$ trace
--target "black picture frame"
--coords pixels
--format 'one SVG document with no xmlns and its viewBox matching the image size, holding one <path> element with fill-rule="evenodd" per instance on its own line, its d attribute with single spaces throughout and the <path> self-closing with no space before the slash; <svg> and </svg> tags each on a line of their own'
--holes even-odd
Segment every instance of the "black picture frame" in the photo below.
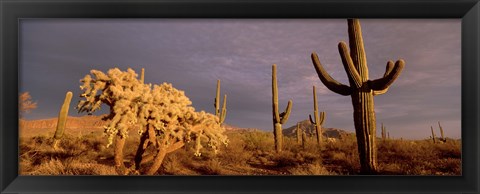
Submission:
<svg viewBox="0 0 480 194">
<path fill-rule="evenodd" d="M 0 193 L 158 193 L 361 193 L 479 193 L 479 173 L 479 115 L 480 17 L 480 5 L 478 0 L 322 0 L 245 0 L 241 1 L 223 0 L 159 0 L 155 1 L 145 0 L 140 1 L 100 0 L 0 0 L 1 44 L 0 111 Z M 462 176 L 18 176 L 18 45 L 19 19 L 23 18 L 462 18 L 462 106 Z"/>
</svg>

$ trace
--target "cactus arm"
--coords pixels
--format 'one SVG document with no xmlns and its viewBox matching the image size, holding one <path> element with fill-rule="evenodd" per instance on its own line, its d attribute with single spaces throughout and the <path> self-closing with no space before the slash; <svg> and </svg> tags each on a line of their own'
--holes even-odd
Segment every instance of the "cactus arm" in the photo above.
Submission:
<svg viewBox="0 0 480 194">
<path fill-rule="evenodd" d="M 224 95 L 222 110 L 221 114 L 220 115 L 220 123 L 223 123 L 226 117 L 227 109 L 226 110 L 226 105 L 227 95 Z"/>
<path fill-rule="evenodd" d="M 312 61 L 315 69 L 322 83 L 329 89 L 334 92 L 344 96 L 351 95 L 352 92 L 349 86 L 342 84 L 331 77 L 326 71 L 323 67 L 318 58 L 317 54 L 315 52 L 311 54 Z"/>
<path fill-rule="evenodd" d="M 342 41 L 342 42 L 339 43 L 338 47 L 342 62 L 350 80 L 353 81 L 353 82 L 357 88 L 361 88 L 362 84 L 363 84 L 361 80 L 360 76 L 354 65 L 351 57 L 349 54 L 348 49 L 346 43 Z"/>
<path fill-rule="evenodd" d="M 140 80 L 143 85 L 144 83 L 144 68 L 141 69 L 141 73 Z"/>
<path fill-rule="evenodd" d="M 311 115 L 309 113 L 309 119 L 311 123 L 315 125 L 316 124 L 314 120 L 313 120 Z"/>
<path fill-rule="evenodd" d="M 286 108 L 285 112 L 283 112 L 279 115 L 281 118 L 280 124 L 281 122 L 281 124 L 285 124 L 288 120 L 291 110 L 292 106 L 292 100 L 289 100 Z"/>
<path fill-rule="evenodd" d="M 388 76 L 391 72 L 394 66 L 394 65 L 393 61 L 389 60 L 387 63 L 386 70 L 383 76 L 384 77 Z M 387 89 L 379 90 L 373 90 L 373 95 L 376 96 L 374 95 L 379 95 L 383 94 L 387 92 L 389 87 L 385 88 Z"/>
<path fill-rule="evenodd" d="M 394 67 L 392 68 L 390 73 L 384 77 L 371 81 L 369 81 L 369 88 L 375 91 L 379 91 L 387 89 L 396 79 L 399 76 L 403 69 L 405 65 L 405 64 L 404 60 L 401 59 L 396 62 Z"/>
<path fill-rule="evenodd" d="M 320 117 L 319 122 L 320 120 L 320 125 L 323 125 L 325 120 L 325 114 L 327 113 L 323 112 L 320 112 Z"/>
<path fill-rule="evenodd" d="M 394 65 L 393 61 L 389 60 L 387 63 L 386 68 L 386 70 L 383 76 L 384 77 L 385 77 L 391 73 L 394 67 Z"/>
</svg>

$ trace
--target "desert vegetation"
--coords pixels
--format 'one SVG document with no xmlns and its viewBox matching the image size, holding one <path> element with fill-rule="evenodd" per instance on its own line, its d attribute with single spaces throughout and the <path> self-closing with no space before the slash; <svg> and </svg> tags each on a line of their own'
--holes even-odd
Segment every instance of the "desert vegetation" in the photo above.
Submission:
<svg viewBox="0 0 480 194">
<path fill-rule="evenodd" d="M 349 51 L 345 42 L 340 42 L 338 47 L 343 64 L 349 80 L 349 85 L 342 84 L 331 77 L 322 66 L 316 52 L 311 55 L 313 65 L 321 82 L 330 90 L 344 96 L 350 96 L 352 101 L 355 133 L 348 133 L 344 130 L 323 128 L 327 113 L 319 111 L 315 86 L 313 86 L 313 116 L 308 114 L 308 119 L 288 128 L 283 128 L 292 112 L 293 101 L 289 100 L 285 110 L 280 113 L 278 99 L 277 66 L 272 65 L 272 132 L 228 126 L 225 122 L 227 114 L 227 94 L 223 98 L 223 102 L 220 106 L 220 79 L 217 84 L 213 107 L 214 114 L 195 110 L 185 92 L 176 88 L 170 83 L 155 84 L 145 83 L 145 68 L 139 76 L 130 68 L 125 71 L 115 68 L 106 71 L 92 70 L 80 82 L 80 100 L 76 106 L 78 113 L 94 114 L 103 104 L 109 108 L 109 114 L 90 117 L 88 123 L 97 123 L 93 130 L 85 125 L 77 126 L 76 133 L 68 130 L 70 117 L 68 113 L 73 93 L 67 92 L 54 127 L 43 127 L 40 134 L 26 121 L 20 119 L 20 134 L 19 173 L 23 175 L 345 175 L 368 174 L 393 175 L 461 175 L 461 140 L 447 138 L 439 121 L 440 138 L 436 137 L 432 125 L 431 130 L 432 136 L 421 140 L 391 139 L 386 127 L 381 122 L 381 135 L 377 136 L 377 123 L 374 108 L 374 96 L 386 93 L 390 86 L 399 76 L 406 62 L 400 59 L 395 63 L 388 61 L 384 77 L 370 81 L 359 19 L 348 19 Z M 36 104 L 30 101 L 30 95 L 20 94 L 20 110 L 28 111 L 35 108 Z"/>
<path fill-rule="evenodd" d="M 360 174 L 360 167 L 356 139 L 354 134 L 348 133 L 340 137 L 333 137 L 336 142 L 327 142 L 326 133 L 330 131 L 324 129 L 324 140 L 321 148 L 318 147 L 315 134 L 307 135 L 303 145 L 297 142 L 296 135 L 289 133 L 285 133 L 284 140 L 284 148 L 280 154 L 275 152 L 273 133 L 264 131 L 254 130 L 229 130 L 225 133 L 229 140 L 228 146 L 222 148 L 217 154 L 212 150 L 205 150 L 201 156 L 195 157 L 195 144 L 188 144 L 181 149 L 166 155 L 163 164 L 154 175 L 356 175 Z M 139 134 L 132 131 L 125 144 L 124 157 L 126 172 L 120 171 L 115 167 L 113 147 L 106 147 L 106 142 L 102 130 L 91 130 L 82 134 L 65 133 L 58 150 L 53 150 L 50 144 L 54 129 L 43 135 L 33 135 L 20 139 L 19 173 L 25 175 L 141 175 L 135 168 L 134 159 L 137 151 L 135 146 L 139 144 L 140 140 Z M 378 167 L 377 174 L 384 175 L 461 175 L 461 141 L 452 139 L 444 143 L 433 143 L 431 139 L 413 141 L 396 139 L 378 141 Z"/>
</svg>

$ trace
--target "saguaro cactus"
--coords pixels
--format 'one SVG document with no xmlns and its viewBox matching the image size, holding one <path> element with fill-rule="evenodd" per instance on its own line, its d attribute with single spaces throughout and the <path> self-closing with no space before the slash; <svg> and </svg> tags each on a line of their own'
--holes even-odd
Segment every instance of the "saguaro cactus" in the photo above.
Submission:
<svg viewBox="0 0 480 194">
<path fill-rule="evenodd" d="M 315 86 L 313 86 L 313 90 L 314 108 L 314 116 L 315 120 L 313 120 L 311 115 L 309 115 L 310 122 L 313 124 L 314 124 L 316 132 L 317 143 L 320 147 L 322 139 L 322 126 L 325 120 L 325 112 L 320 112 L 320 116 L 319 114 L 317 101 L 316 90 Z"/>
<path fill-rule="evenodd" d="M 435 142 L 436 144 L 436 139 L 434 131 L 432 126 L 431 125 L 431 130 L 432 136 L 431 136 L 434 144 Z"/>
<path fill-rule="evenodd" d="M 441 127 L 439 120 L 438 123 L 441 135 L 441 140 L 442 142 L 446 142 L 446 137 L 445 139 L 444 132 L 442 126 Z"/>
<path fill-rule="evenodd" d="M 374 96 L 386 93 L 389 87 L 400 74 L 404 66 L 404 62 L 401 58 L 395 64 L 389 60 L 383 77 L 375 80 L 369 80 L 367 63 L 360 23 L 358 19 L 348 19 L 348 28 L 350 53 L 345 42 L 340 42 L 338 46 L 339 52 L 350 83 L 349 87 L 333 79 L 326 71 L 321 64 L 315 51 L 311 56 L 313 64 L 320 79 L 325 86 L 332 91 L 341 95 L 347 96 L 351 96 L 352 103 L 354 111 L 353 115 L 354 119 L 362 174 L 372 174 L 376 172 L 377 165 L 376 158 L 375 138 L 376 130 L 376 121 L 374 109 Z"/>
<path fill-rule="evenodd" d="M 302 136 L 301 138 L 302 134 L 302 131 L 299 125 L 299 123 L 297 123 L 296 132 L 297 143 L 300 144 L 302 143 Z"/>
<path fill-rule="evenodd" d="M 285 111 L 281 113 L 279 113 L 278 104 L 278 88 L 277 83 L 276 68 L 276 64 L 272 64 L 272 95 L 273 117 L 274 132 L 275 144 L 275 149 L 277 153 L 282 151 L 283 138 L 282 129 L 282 124 L 285 124 L 288 120 L 291 111 L 292 105 L 292 100 L 289 100 Z"/>
<path fill-rule="evenodd" d="M 305 131 L 303 129 L 302 134 L 302 147 L 305 149 L 307 141 L 307 136 Z"/>
<path fill-rule="evenodd" d="M 145 71 L 143 67 L 141 70 L 140 82 L 143 84 L 144 84 L 144 73 Z"/>
<path fill-rule="evenodd" d="M 222 124 L 224 121 L 226 117 L 226 103 L 227 95 L 224 95 L 223 104 L 222 108 L 220 113 L 220 80 L 217 80 L 216 96 L 214 105 L 215 107 L 215 114 L 219 119 L 219 124 Z"/>
<path fill-rule="evenodd" d="M 383 124 L 382 122 L 381 125 L 381 132 L 382 140 L 386 140 L 387 138 L 387 133 L 386 128 Z"/>
<path fill-rule="evenodd" d="M 57 125 L 55 134 L 54 135 L 53 147 L 55 150 L 58 149 L 58 144 L 60 140 L 63 135 L 66 124 L 66 122 L 71 101 L 73 93 L 69 91 L 66 94 L 65 98 L 60 111 L 59 113 Z"/>
</svg>

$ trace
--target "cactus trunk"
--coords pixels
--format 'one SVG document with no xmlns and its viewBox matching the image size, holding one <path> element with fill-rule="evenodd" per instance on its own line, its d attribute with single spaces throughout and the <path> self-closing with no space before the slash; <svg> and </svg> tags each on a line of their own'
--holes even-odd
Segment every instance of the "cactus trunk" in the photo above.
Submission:
<svg viewBox="0 0 480 194">
<path fill-rule="evenodd" d="M 357 135 L 358 149 L 360 156 L 360 161 L 362 168 L 362 173 L 368 174 L 376 172 L 376 145 L 375 139 L 376 130 L 375 115 L 373 103 L 373 95 L 361 91 L 359 95 L 352 94 L 352 102 L 354 105 L 354 120 L 355 130 Z"/>
<path fill-rule="evenodd" d="M 436 143 L 436 139 L 434 131 L 432 126 L 431 125 L 431 130 L 433 143 Z"/>
<path fill-rule="evenodd" d="M 307 138 L 306 133 L 304 130 L 302 133 L 302 147 L 305 149 L 307 141 Z"/>
<path fill-rule="evenodd" d="M 60 111 L 59 113 L 56 130 L 54 136 L 53 146 L 54 150 L 58 149 L 58 144 L 63 135 L 65 128 L 68 115 L 69 108 L 73 93 L 69 91 L 66 94 L 65 98 Z"/>
<path fill-rule="evenodd" d="M 140 81 L 143 85 L 144 83 L 144 71 L 145 73 L 144 68 L 141 69 Z"/>
<path fill-rule="evenodd" d="M 275 145 L 275 149 L 277 153 L 282 151 L 283 138 L 282 129 L 282 124 L 284 124 L 288 121 L 288 117 L 289 117 L 292 105 L 292 100 L 289 100 L 287 107 L 285 111 L 281 113 L 279 113 L 278 104 L 278 90 L 277 81 L 276 70 L 276 66 L 274 63 L 272 66 L 272 99 L 273 119 L 274 135 Z"/>
<path fill-rule="evenodd" d="M 338 46 L 343 65 L 349 80 L 349 86 L 340 83 L 332 78 L 325 70 L 321 64 L 316 53 L 312 53 L 312 60 L 317 73 L 323 84 L 329 89 L 341 95 L 350 95 L 354 111 L 353 115 L 357 141 L 362 174 L 374 174 L 377 168 L 376 155 L 376 121 L 374 109 L 374 103 L 373 96 L 386 93 L 389 87 L 400 74 L 404 66 L 404 61 L 400 59 L 394 65 L 392 61 L 388 61 L 386 70 L 383 77 L 375 80 L 369 80 L 367 63 L 360 23 L 358 19 L 348 19 L 348 27 L 349 43 L 350 53 L 345 42 L 340 42 Z"/>
<path fill-rule="evenodd" d="M 297 139 L 297 143 L 300 144 L 302 143 L 302 139 L 301 135 L 302 137 L 302 132 L 300 128 L 299 123 L 297 123 L 296 134 Z"/>
<path fill-rule="evenodd" d="M 446 142 L 446 137 L 445 139 L 444 132 L 442 126 L 441 126 L 439 121 L 438 120 L 439 130 L 440 128 L 441 140 L 444 142 Z"/>
<path fill-rule="evenodd" d="M 158 152 L 154 159 L 154 162 L 150 168 L 146 173 L 148 175 L 152 175 L 156 173 L 160 167 L 167 153 L 167 148 L 165 146 L 161 146 L 160 148 L 159 146 Z"/>
<path fill-rule="evenodd" d="M 126 138 L 119 135 L 117 135 L 116 140 L 115 146 L 114 155 L 115 166 L 118 167 L 122 167 L 124 166 L 123 159 L 123 149 L 125 144 Z"/>
<path fill-rule="evenodd" d="M 310 121 L 315 127 L 315 129 L 317 141 L 318 146 L 321 146 L 322 138 L 322 126 L 324 122 L 325 118 L 325 112 L 321 112 L 319 116 L 319 114 L 317 101 L 316 90 L 315 86 L 313 86 L 313 90 L 314 106 L 314 121 L 312 120 L 311 115 L 309 115 Z"/>
</svg>

